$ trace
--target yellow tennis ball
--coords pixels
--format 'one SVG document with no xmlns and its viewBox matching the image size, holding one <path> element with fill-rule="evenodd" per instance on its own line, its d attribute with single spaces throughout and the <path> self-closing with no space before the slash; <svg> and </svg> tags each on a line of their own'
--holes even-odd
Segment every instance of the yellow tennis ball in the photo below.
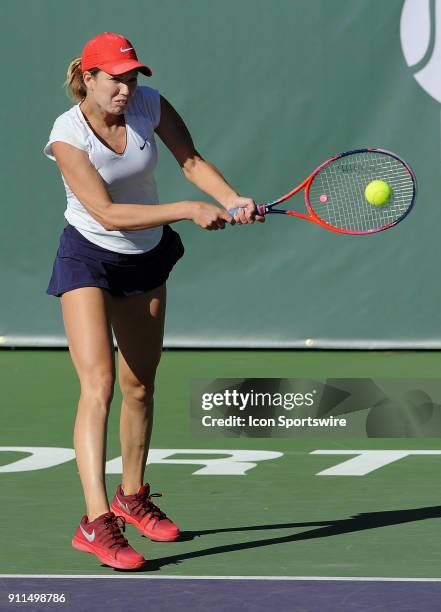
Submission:
<svg viewBox="0 0 441 612">
<path fill-rule="evenodd" d="M 380 180 L 374 180 L 367 185 L 365 189 L 365 197 L 368 202 L 369 203 L 375 206 L 382 206 L 388 203 L 390 199 L 392 194 L 392 190 L 388 183 L 384 181 Z"/>
</svg>

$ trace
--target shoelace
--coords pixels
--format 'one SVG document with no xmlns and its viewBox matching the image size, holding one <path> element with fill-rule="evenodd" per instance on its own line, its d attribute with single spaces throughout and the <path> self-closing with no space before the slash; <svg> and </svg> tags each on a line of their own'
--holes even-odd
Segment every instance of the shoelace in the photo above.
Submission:
<svg viewBox="0 0 441 612">
<path fill-rule="evenodd" d="M 143 517 L 147 515 L 147 514 L 151 514 L 151 518 L 156 518 L 158 521 L 166 518 L 166 514 L 160 510 L 160 508 L 153 503 L 151 499 L 153 497 L 162 497 L 162 493 L 151 493 L 148 495 L 137 495 L 135 499 L 137 503 L 134 505 L 133 509 L 135 513 L 140 515 Z"/>
<path fill-rule="evenodd" d="M 106 543 L 112 540 L 114 541 L 109 545 L 109 549 L 113 546 L 121 546 L 123 547 L 128 546 L 128 541 L 124 536 L 122 532 L 125 532 L 125 520 L 122 516 L 117 516 L 107 515 L 104 520 L 104 529 L 108 537 L 103 541 Z"/>
</svg>

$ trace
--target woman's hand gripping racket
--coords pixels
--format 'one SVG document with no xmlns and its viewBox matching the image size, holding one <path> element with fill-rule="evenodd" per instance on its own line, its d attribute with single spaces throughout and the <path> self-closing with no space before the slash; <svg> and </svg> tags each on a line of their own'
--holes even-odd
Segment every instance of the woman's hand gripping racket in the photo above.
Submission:
<svg viewBox="0 0 441 612">
<path fill-rule="evenodd" d="M 330 230 L 342 233 L 359 235 L 375 233 L 389 228 L 400 222 L 408 215 L 414 204 L 416 195 L 416 179 L 409 165 L 392 152 L 373 148 L 367 148 L 342 153 L 329 159 L 323 163 L 297 187 L 285 195 L 271 202 L 256 205 L 258 215 L 281 214 L 302 218 L 316 223 Z M 274 208 L 303 189 L 307 214 Z M 233 216 L 240 208 L 227 211 Z"/>
</svg>

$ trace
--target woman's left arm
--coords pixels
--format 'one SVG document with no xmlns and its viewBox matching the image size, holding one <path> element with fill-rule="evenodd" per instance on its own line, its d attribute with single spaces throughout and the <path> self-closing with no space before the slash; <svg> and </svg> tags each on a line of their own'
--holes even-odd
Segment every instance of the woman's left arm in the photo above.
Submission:
<svg viewBox="0 0 441 612">
<path fill-rule="evenodd" d="M 203 159 L 195 148 L 192 138 L 183 120 L 174 108 L 165 98 L 161 95 L 161 116 L 160 121 L 155 131 L 174 156 L 182 169 L 185 177 L 202 191 L 217 200 L 225 209 L 242 208 L 234 217 L 236 223 L 252 223 L 257 220 L 263 221 L 264 217 L 256 215 L 256 207 L 252 198 L 242 197 L 230 186 L 217 168 L 209 162 Z"/>
</svg>

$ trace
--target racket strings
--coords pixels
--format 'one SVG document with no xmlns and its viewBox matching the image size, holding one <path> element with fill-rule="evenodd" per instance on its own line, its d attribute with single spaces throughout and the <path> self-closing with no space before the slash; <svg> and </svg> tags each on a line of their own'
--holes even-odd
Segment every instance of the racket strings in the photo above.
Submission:
<svg viewBox="0 0 441 612">
<path fill-rule="evenodd" d="M 414 180 L 409 170 L 401 161 L 386 153 L 371 151 L 363 151 L 344 156 L 332 161 L 321 169 L 314 177 L 309 188 L 309 203 L 314 213 L 325 222 L 335 227 L 354 232 L 368 232 L 394 224 L 405 215 L 413 202 L 415 191 Z M 391 198 L 381 206 L 372 205 L 366 200 L 365 193 L 366 185 L 375 180 L 385 181 L 392 190 Z"/>
</svg>

